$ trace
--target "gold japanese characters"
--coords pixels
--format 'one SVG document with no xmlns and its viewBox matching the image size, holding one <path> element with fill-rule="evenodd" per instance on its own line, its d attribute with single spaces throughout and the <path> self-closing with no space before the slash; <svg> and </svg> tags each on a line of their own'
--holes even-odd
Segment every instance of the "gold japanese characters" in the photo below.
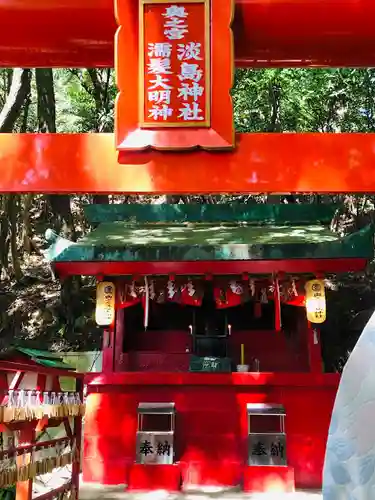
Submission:
<svg viewBox="0 0 375 500">
<path fill-rule="evenodd" d="M 179 4 L 151 3 L 146 2 L 141 10 L 140 49 L 141 47 L 140 70 L 141 94 L 140 121 L 143 127 L 173 126 L 190 127 L 206 127 L 210 125 L 210 82 L 209 59 L 209 34 L 206 28 L 206 22 L 208 17 L 206 3 L 198 1 Z"/>
</svg>

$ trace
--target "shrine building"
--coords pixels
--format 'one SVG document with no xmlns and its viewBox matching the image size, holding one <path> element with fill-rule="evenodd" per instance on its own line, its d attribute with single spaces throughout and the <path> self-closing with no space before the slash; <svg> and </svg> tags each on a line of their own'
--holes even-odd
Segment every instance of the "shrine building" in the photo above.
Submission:
<svg viewBox="0 0 375 500">
<path fill-rule="evenodd" d="M 96 323 L 103 328 L 103 371 L 86 374 L 87 404 L 84 427 L 83 480 L 101 485 L 117 485 L 130 490 L 179 490 L 239 488 L 246 492 L 287 491 L 321 488 L 323 463 L 331 414 L 339 382 L 339 373 L 327 373 L 322 356 L 322 324 L 330 313 L 326 286 L 332 276 L 364 270 L 374 254 L 372 224 L 344 237 L 332 232 L 329 227 L 336 207 L 326 204 L 110 205 L 86 206 L 86 219 L 94 229 L 75 243 L 47 231 L 49 247 L 46 254 L 55 275 L 62 281 L 72 276 L 91 276 L 96 283 Z M 372 134 L 278 133 L 235 133 L 232 93 L 235 67 L 251 68 L 375 66 L 374 1 L 360 0 L 354 2 L 265 0 L 84 0 L 44 2 L 32 0 L 9 0 L 0 4 L 0 66 L 19 68 L 54 67 L 115 68 L 117 92 L 113 134 L 0 134 L 1 192 L 8 193 L 167 195 L 318 193 L 375 193 L 375 149 Z M 68 425 L 63 440 L 71 446 L 65 458 L 72 466 L 72 479 L 60 492 L 76 500 L 79 488 L 83 384 L 82 376 L 76 372 L 76 403 L 71 405 L 58 384 L 39 409 L 45 424 L 55 414 L 75 417 L 74 434 Z M 30 371 L 30 363 L 2 361 L 9 391 L 18 391 L 16 401 L 25 402 L 20 375 Z M 17 478 L 17 500 L 31 500 L 34 476 L 24 462 Z M 26 388 L 39 404 L 41 380 L 50 373 L 45 367 L 34 385 Z M 21 437 L 31 458 L 36 436 Z M 7 408 L 7 424 L 21 412 Z M 15 381 L 6 375 L 6 369 L 16 372 Z M 55 367 L 52 376 L 67 374 Z"/>
<path fill-rule="evenodd" d="M 339 273 L 363 270 L 373 254 L 373 227 L 369 226 L 351 235 L 340 237 L 328 228 L 336 207 L 329 205 L 91 205 L 86 208 L 86 218 L 97 227 L 75 244 L 49 232 L 49 260 L 60 280 L 73 275 L 89 275 L 97 278 L 96 321 L 104 326 L 102 372 L 87 374 L 88 391 L 84 442 L 83 481 L 123 485 L 131 489 L 187 489 L 243 486 L 245 491 L 292 491 L 296 488 L 320 488 L 328 426 L 340 375 L 325 372 L 321 351 L 320 325 L 330 313 L 326 306 L 324 280 Z"/>
</svg>

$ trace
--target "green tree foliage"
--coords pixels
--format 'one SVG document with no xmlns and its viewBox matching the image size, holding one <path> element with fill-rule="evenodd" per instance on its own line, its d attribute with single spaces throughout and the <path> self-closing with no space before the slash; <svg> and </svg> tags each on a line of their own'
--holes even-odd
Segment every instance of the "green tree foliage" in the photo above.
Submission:
<svg viewBox="0 0 375 500">
<path fill-rule="evenodd" d="M 264 70 L 237 70 L 233 91 L 234 112 L 236 129 L 240 132 L 373 132 L 375 125 L 374 119 L 375 95 L 375 69 L 335 69 L 331 70 L 311 69 L 266 69 Z"/>
<path fill-rule="evenodd" d="M 55 85 L 57 98 L 57 123 L 58 131 L 77 132 L 112 132 L 114 124 L 114 103 L 117 91 L 115 86 L 114 77 L 114 71 L 111 69 L 63 69 L 55 71 Z"/>
</svg>

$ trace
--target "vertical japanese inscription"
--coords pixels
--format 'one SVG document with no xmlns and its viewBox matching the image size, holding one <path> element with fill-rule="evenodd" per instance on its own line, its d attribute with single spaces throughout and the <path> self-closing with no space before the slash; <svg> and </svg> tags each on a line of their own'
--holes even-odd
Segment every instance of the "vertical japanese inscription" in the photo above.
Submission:
<svg viewBox="0 0 375 500">
<path fill-rule="evenodd" d="M 165 127 L 210 127 L 210 58 L 209 35 L 209 0 L 186 0 L 180 3 L 168 3 L 155 0 L 144 0 L 141 6 L 140 21 L 140 70 L 141 94 L 140 119 L 142 128 Z"/>
</svg>

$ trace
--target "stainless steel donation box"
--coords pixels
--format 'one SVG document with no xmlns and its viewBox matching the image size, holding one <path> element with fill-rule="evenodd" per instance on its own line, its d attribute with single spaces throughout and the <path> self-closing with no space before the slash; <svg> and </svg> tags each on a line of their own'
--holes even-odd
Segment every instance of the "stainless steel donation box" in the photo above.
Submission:
<svg viewBox="0 0 375 500">
<path fill-rule="evenodd" d="M 287 466 L 285 420 L 286 413 L 282 405 L 276 404 L 247 404 L 248 431 L 248 465 L 253 466 Z"/>
<path fill-rule="evenodd" d="M 143 464 L 174 464 L 174 441 L 175 419 L 175 403 L 139 403 L 138 408 L 138 423 L 136 441 L 136 463 Z"/>
</svg>

